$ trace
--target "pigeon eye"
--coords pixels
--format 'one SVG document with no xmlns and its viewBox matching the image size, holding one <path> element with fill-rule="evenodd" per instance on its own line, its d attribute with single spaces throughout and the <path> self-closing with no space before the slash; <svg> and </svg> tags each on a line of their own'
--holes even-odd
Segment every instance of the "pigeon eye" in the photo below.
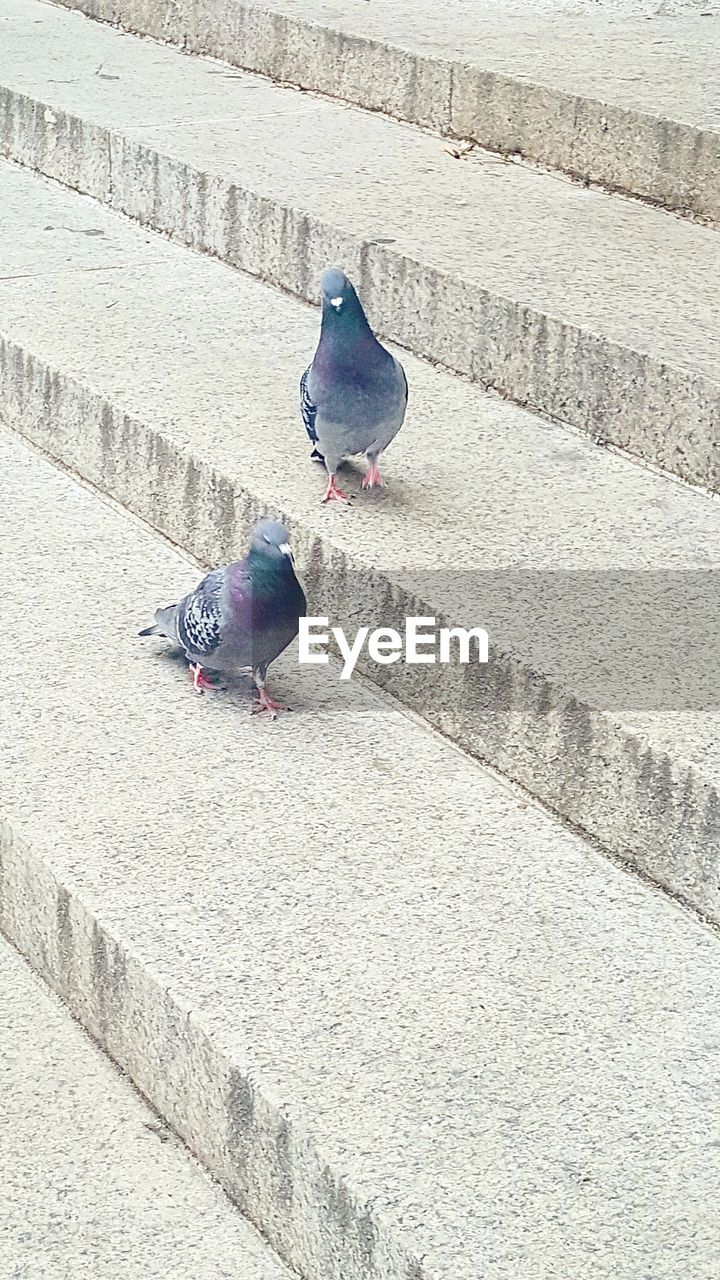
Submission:
<svg viewBox="0 0 720 1280">
<path fill-rule="evenodd" d="M 270 545 L 270 539 L 265 535 L 263 535 L 263 540 L 266 544 Z"/>
</svg>

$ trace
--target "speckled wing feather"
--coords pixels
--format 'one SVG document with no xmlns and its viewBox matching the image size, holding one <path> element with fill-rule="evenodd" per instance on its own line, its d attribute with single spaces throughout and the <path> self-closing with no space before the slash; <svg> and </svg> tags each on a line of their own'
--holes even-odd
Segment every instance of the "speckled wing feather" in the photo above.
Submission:
<svg viewBox="0 0 720 1280">
<path fill-rule="evenodd" d="M 310 371 L 310 366 L 302 376 L 300 383 L 300 395 L 301 413 L 308 437 L 314 446 L 319 442 L 315 427 L 317 409 L 310 397 L 307 384 Z M 312 458 L 324 461 L 323 456 L 315 446 L 311 455 Z"/>
<path fill-rule="evenodd" d="M 225 572 L 225 568 L 219 568 L 206 575 L 195 589 L 187 595 L 177 608 L 177 637 L 189 656 L 202 661 L 210 658 L 221 642 L 221 601 Z"/>
</svg>

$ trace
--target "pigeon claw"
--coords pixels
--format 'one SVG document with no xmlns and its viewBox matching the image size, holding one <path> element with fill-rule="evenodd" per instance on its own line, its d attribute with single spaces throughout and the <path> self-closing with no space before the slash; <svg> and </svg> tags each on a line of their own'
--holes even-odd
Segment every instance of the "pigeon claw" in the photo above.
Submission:
<svg viewBox="0 0 720 1280">
<path fill-rule="evenodd" d="M 362 479 L 362 489 L 371 489 L 375 487 L 385 487 L 379 470 L 376 461 L 371 461 Z"/>
<path fill-rule="evenodd" d="M 325 494 L 322 500 L 323 504 L 332 501 L 348 501 L 348 495 L 336 485 L 335 479 L 334 475 L 330 475 Z"/>
<path fill-rule="evenodd" d="M 195 663 L 190 666 L 190 670 L 193 678 L 193 688 L 196 693 L 201 694 L 205 691 L 215 691 L 216 687 L 212 680 L 205 675 L 199 663 Z"/>
<path fill-rule="evenodd" d="M 276 720 L 278 712 L 286 709 L 268 694 L 266 689 L 262 688 L 258 692 L 258 699 L 253 703 L 252 712 L 253 715 L 268 713 L 271 720 Z"/>
</svg>

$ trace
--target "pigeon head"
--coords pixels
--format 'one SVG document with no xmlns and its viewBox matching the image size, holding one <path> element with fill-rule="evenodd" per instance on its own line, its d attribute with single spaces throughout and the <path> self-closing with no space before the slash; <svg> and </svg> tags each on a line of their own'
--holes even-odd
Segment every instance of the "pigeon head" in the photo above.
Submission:
<svg viewBox="0 0 720 1280">
<path fill-rule="evenodd" d="M 257 524 L 253 532 L 251 543 L 251 552 L 255 555 L 259 555 L 278 562 L 288 562 L 293 563 L 293 557 L 290 545 L 288 531 L 280 522 L 264 519 Z"/>
<path fill-rule="evenodd" d="M 329 307 L 338 313 L 350 302 L 357 299 L 354 288 L 343 272 L 336 268 L 331 268 L 324 271 L 320 279 L 320 286 L 323 308 Z"/>
<path fill-rule="evenodd" d="M 323 272 L 320 281 L 320 286 L 322 305 L 322 327 L 328 334 L 333 333 L 342 341 L 342 335 L 349 337 L 353 335 L 361 336 L 372 334 L 355 288 L 342 271 L 336 268 L 331 268 Z"/>
</svg>

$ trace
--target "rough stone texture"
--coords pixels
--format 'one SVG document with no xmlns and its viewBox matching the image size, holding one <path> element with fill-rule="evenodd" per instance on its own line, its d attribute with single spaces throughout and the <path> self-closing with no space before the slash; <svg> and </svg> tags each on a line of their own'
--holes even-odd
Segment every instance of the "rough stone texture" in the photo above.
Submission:
<svg viewBox="0 0 720 1280">
<path fill-rule="evenodd" d="M 20 432 L 207 562 L 219 562 L 241 549 L 248 523 L 265 510 L 284 516 L 294 532 L 313 607 L 353 633 L 359 626 L 426 614 L 490 630 L 493 657 L 488 667 L 367 667 L 375 679 L 458 742 L 505 772 L 650 876 L 720 921 L 720 674 L 717 655 L 720 506 L 666 477 L 657 476 L 404 354 L 412 395 L 408 421 L 386 458 L 386 494 L 359 497 L 347 512 L 321 508 L 322 473 L 307 461 L 307 444 L 297 411 L 297 379 L 314 349 L 318 314 L 248 277 L 135 229 L 96 204 L 7 165 L 1 181 L 6 278 L 0 285 L 0 409 Z M 357 471 L 347 482 L 357 495 Z"/>
<path fill-rule="evenodd" d="M 715 281 L 720 275 L 720 240 L 714 232 L 629 201 L 609 197 L 480 152 L 464 162 L 450 159 L 437 139 L 364 112 L 317 100 L 211 62 L 192 59 L 30 0 L 2 0 L 6 38 L 0 75 L 0 149 L 13 158 L 98 196 L 141 222 L 310 299 L 315 296 L 317 270 L 338 260 L 357 278 L 372 321 L 389 337 L 517 400 L 618 444 L 690 480 L 716 487 L 720 484 L 720 360 L 717 343 Z"/>
<path fill-rule="evenodd" d="M 453 0 L 439 7 L 422 0 L 397 0 L 391 5 L 368 5 L 366 0 L 277 0 L 270 6 L 224 0 L 63 0 L 67 7 L 282 80 L 492 148 L 521 154 L 534 161 L 717 221 L 720 217 L 720 122 L 715 91 L 720 45 L 720 15 L 712 5 L 661 6 L 620 3 L 616 6 L 482 4 L 475 0 Z"/>
<path fill-rule="evenodd" d="M 239 696 L 194 697 L 183 671 L 135 633 L 155 602 L 183 589 L 198 572 L 123 513 L 115 512 L 10 436 L 0 438 L 0 474 L 11 481 L 0 514 L 6 590 L 24 627 L 0 707 L 0 925 L 284 1255 L 309 1280 L 516 1280 L 518 1274 L 584 1280 L 713 1280 L 718 1273 L 720 960 L 717 936 L 655 891 L 628 876 L 466 757 L 359 684 L 341 685 L 335 671 L 300 668 L 289 653 L 273 681 L 296 709 L 271 725 L 251 717 Z"/>
<path fill-rule="evenodd" d="M 216 1280 L 241 1275 L 244 1280 L 291 1280 L 291 1275 L 161 1120 L 62 1007 L 5 940 L 0 941 L 0 1087 L 3 1108 L 0 1135 L 0 1274 L 10 1280 L 155 1280 Z M 76 905 L 60 897 L 55 929 L 69 930 Z M 9 907 L 0 894 L 0 911 Z"/>
</svg>

